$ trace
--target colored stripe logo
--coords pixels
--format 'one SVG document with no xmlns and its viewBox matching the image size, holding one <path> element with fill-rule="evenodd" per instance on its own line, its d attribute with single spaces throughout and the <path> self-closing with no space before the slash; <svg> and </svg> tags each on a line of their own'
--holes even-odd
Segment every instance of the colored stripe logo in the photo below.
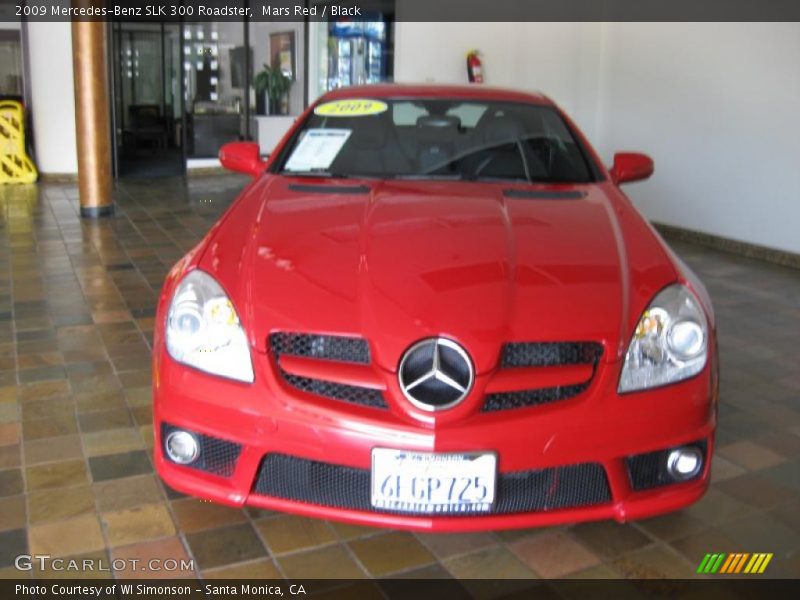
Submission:
<svg viewBox="0 0 800 600">
<path fill-rule="evenodd" d="M 774 555 L 773 553 L 733 553 L 729 554 L 723 553 L 714 553 L 705 555 L 698 568 L 696 573 L 705 574 L 762 574 Z"/>
</svg>

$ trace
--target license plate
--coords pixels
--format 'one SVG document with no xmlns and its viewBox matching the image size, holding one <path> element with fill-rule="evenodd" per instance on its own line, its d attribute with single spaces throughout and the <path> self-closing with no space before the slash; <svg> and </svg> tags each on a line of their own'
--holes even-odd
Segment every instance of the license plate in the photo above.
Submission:
<svg viewBox="0 0 800 600">
<path fill-rule="evenodd" d="M 427 453 L 381 448 L 375 448 L 372 452 L 372 470 L 371 503 L 376 508 L 425 514 L 475 512 L 489 512 L 494 501 L 497 459 L 496 454 L 489 452 L 463 453 Z"/>
</svg>

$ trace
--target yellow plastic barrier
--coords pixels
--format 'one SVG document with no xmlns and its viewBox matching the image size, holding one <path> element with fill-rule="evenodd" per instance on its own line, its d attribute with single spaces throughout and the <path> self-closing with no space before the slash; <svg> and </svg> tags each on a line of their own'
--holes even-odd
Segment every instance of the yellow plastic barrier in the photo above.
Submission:
<svg viewBox="0 0 800 600">
<path fill-rule="evenodd" d="M 7 183 L 34 183 L 38 177 L 38 172 L 32 161 L 27 155 L 25 149 L 24 122 L 24 109 L 18 101 L 0 101 L 0 184 Z"/>
</svg>

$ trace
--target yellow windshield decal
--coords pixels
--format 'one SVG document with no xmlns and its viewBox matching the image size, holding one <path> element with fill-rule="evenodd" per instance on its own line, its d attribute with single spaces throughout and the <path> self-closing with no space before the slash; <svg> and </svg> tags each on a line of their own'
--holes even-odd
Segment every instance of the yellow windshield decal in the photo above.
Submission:
<svg viewBox="0 0 800 600">
<path fill-rule="evenodd" d="M 364 99 L 348 99 L 324 103 L 315 108 L 314 113 L 319 116 L 338 117 L 355 117 L 375 115 L 385 112 L 388 108 L 387 104 L 378 100 Z"/>
</svg>

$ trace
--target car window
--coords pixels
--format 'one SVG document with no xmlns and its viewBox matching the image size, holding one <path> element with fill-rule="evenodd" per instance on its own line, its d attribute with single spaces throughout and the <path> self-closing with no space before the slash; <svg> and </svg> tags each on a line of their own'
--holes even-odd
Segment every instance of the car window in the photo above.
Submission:
<svg viewBox="0 0 800 600">
<path fill-rule="evenodd" d="M 587 156 L 558 112 L 552 107 L 533 104 L 431 98 L 391 99 L 355 98 L 320 103 L 306 120 L 277 162 L 276 170 L 287 174 L 323 176 L 467 180 L 478 181 L 517 181 L 559 183 L 581 183 L 594 181 L 596 172 Z"/>
</svg>

